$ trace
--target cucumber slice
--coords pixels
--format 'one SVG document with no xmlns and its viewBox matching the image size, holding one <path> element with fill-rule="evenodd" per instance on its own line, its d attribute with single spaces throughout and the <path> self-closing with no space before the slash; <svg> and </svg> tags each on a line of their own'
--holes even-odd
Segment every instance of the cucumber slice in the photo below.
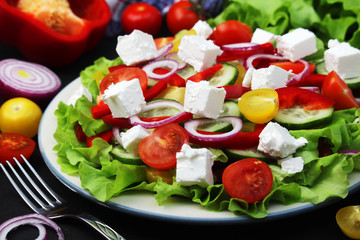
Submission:
<svg viewBox="0 0 360 240">
<path fill-rule="evenodd" d="M 149 117 L 166 116 L 173 116 L 179 113 L 179 111 L 177 108 L 169 107 L 164 107 L 160 108 L 161 107 L 157 108 L 142 112 L 139 115 L 139 117 Z M 161 101 L 165 100 L 168 101 L 176 101 L 172 99 L 164 99 L 160 98 L 158 99 L 154 99 L 148 102 Z"/>
<path fill-rule="evenodd" d="M 315 128 L 331 121 L 333 116 L 334 109 L 333 107 L 325 109 L 315 110 L 305 110 L 301 107 L 297 106 L 286 109 L 280 109 L 274 119 L 275 121 L 289 129 L 302 129 Z"/>
<path fill-rule="evenodd" d="M 327 75 L 329 73 L 326 69 L 325 64 L 325 62 L 323 61 L 321 62 L 317 64 L 316 63 L 315 72 L 318 74 L 322 74 Z"/>
<path fill-rule="evenodd" d="M 218 87 L 219 86 L 223 86 L 230 85 L 234 84 L 238 77 L 239 73 L 238 69 L 234 66 L 230 64 L 226 63 L 222 63 L 223 67 L 218 71 L 209 79 L 208 78 L 209 84 L 209 85 Z"/>
<path fill-rule="evenodd" d="M 125 164 L 139 165 L 143 165 L 144 164 L 140 157 L 126 151 L 123 147 L 119 145 L 115 145 L 111 151 L 110 152 L 113 157 L 117 160 Z"/>
<path fill-rule="evenodd" d="M 196 74 L 197 74 L 197 73 L 191 65 L 187 64 L 187 66 L 183 69 L 177 71 L 176 73 L 184 79 L 186 80 L 188 78 Z"/>
<path fill-rule="evenodd" d="M 220 113 L 221 118 L 223 116 L 232 116 L 241 117 L 242 114 L 241 113 L 237 103 L 229 100 L 230 101 L 225 101 L 223 105 L 221 115 Z"/>
<path fill-rule="evenodd" d="M 265 161 L 267 158 L 263 153 L 254 148 L 250 148 L 252 149 L 239 150 L 231 149 L 223 149 L 224 153 L 228 156 L 229 159 L 235 161 L 247 158 L 254 158 Z"/>
</svg>

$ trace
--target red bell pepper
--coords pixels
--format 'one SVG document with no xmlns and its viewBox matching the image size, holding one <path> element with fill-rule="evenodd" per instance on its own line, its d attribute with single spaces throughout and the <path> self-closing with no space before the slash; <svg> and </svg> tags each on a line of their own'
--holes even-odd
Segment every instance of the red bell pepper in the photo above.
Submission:
<svg viewBox="0 0 360 240">
<path fill-rule="evenodd" d="M 44 23 L 36 18 L 33 14 L 20 11 L 17 6 L 18 1 L 0 0 L 0 37 L 0 41 L 7 45 L 18 48 L 23 55 L 31 61 L 51 66 L 62 66 L 72 62 L 85 52 L 95 47 L 102 38 L 108 23 L 111 18 L 111 12 L 105 0 L 94 0 L 90 1 L 78 0 L 69 0 L 70 10 L 83 22 L 82 27 L 77 26 L 76 32 L 71 30 L 64 33 L 60 33 L 52 29 Z M 72 23 L 64 21 L 65 27 L 69 29 L 73 28 Z"/>
<path fill-rule="evenodd" d="M 109 107 L 105 102 L 101 101 L 99 103 L 91 108 L 91 113 L 94 119 L 99 119 L 106 115 L 111 113 L 111 111 Z"/>
<path fill-rule="evenodd" d="M 264 54 L 264 53 L 268 54 L 272 54 L 276 51 L 273 46 L 269 41 L 268 43 L 260 44 L 257 48 L 253 49 L 239 50 L 227 50 L 223 49 L 223 53 L 219 56 L 217 57 L 216 61 L 219 62 L 225 62 L 230 61 L 247 58 L 255 54 Z"/>
<path fill-rule="evenodd" d="M 104 141 L 109 142 L 113 139 L 114 136 L 112 131 L 111 129 L 109 130 L 105 131 L 98 134 L 92 137 L 88 137 L 86 141 L 87 145 L 87 147 L 91 147 L 92 145 L 92 141 L 96 138 L 102 138 Z"/>
<path fill-rule="evenodd" d="M 213 66 L 206 69 L 205 70 L 198 73 L 188 78 L 187 81 L 190 80 L 190 81 L 199 82 L 203 80 L 207 80 L 209 78 L 222 68 L 224 66 L 221 64 L 217 64 Z"/>
<path fill-rule="evenodd" d="M 226 85 L 228 86 L 217 87 L 219 88 L 223 88 L 226 92 L 225 99 L 232 99 L 239 98 L 245 93 L 251 90 L 250 88 L 242 86 L 243 85 Z"/>
</svg>

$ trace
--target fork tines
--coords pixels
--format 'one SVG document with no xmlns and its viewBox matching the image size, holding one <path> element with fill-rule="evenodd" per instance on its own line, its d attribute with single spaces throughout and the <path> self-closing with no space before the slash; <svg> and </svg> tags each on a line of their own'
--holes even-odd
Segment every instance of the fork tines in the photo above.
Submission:
<svg viewBox="0 0 360 240">
<path fill-rule="evenodd" d="M 2 163 L 0 166 L 11 183 L 16 190 L 23 199 L 34 211 L 38 213 L 45 214 L 57 205 L 61 204 L 62 200 L 56 193 L 52 191 L 31 165 L 25 157 L 22 154 L 21 157 L 25 163 L 28 169 L 27 172 L 19 161 L 14 157 L 14 161 L 21 171 L 16 170 L 9 161 L 5 161 L 13 174 L 14 177 L 8 172 Z M 20 187 L 18 183 L 22 184 Z M 46 191 L 49 194 L 45 194 Z M 33 177 L 35 180 L 34 182 Z"/>
</svg>

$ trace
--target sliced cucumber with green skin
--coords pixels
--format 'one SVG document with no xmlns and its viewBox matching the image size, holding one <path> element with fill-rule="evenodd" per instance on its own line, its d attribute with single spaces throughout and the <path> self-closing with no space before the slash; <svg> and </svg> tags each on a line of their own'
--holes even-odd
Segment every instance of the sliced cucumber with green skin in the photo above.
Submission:
<svg viewBox="0 0 360 240">
<path fill-rule="evenodd" d="M 139 117 L 149 117 L 166 116 L 173 116 L 179 113 L 180 112 L 179 109 L 172 107 L 161 107 L 157 108 L 142 112 L 139 115 Z M 172 99 L 154 99 L 150 101 L 149 102 L 161 101 L 176 101 Z"/>
<path fill-rule="evenodd" d="M 343 79 L 344 81 L 350 89 L 353 89 L 360 88 L 360 77 L 354 77 L 356 78 Z M 330 72 L 327 71 L 325 66 L 325 62 L 322 62 L 316 65 L 316 71 L 318 74 L 322 74 L 326 75 Z"/>
<path fill-rule="evenodd" d="M 191 65 L 187 64 L 187 66 L 183 69 L 177 71 L 176 73 L 181 77 L 186 80 L 188 78 L 198 73 L 194 69 Z"/>
<path fill-rule="evenodd" d="M 127 152 L 123 147 L 119 145 L 115 145 L 111 151 L 110 152 L 113 157 L 117 160 L 125 164 L 138 165 L 142 165 L 144 164 L 140 157 L 135 155 L 135 154 Z"/>
<path fill-rule="evenodd" d="M 226 63 L 222 63 L 223 67 L 219 70 L 209 79 L 208 78 L 209 84 L 209 85 L 218 87 L 219 86 L 233 85 L 237 79 L 239 74 L 239 73 L 238 69 L 234 66 L 230 64 Z"/>
<path fill-rule="evenodd" d="M 302 129 L 315 128 L 327 123 L 331 121 L 333 116 L 334 111 L 333 107 L 325 109 L 315 110 L 305 110 L 301 107 L 297 106 L 286 109 L 279 109 L 277 114 L 273 120 L 277 122 L 285 127 L 289 129 Z"/>
<path fill-rule="evenodd" d="M 255 148 L 251 148 L 251 149 L 240 150 L 230 149 L 223 149 L 224 153 L 227 155 L 230 160 L 235 161 L 247 158 L 254 158 L 265 161 L 264 160 L 268 159 L 266 156 Z"/>
<path fill-rule="evenodd" d="M 231 122 L 215 120 L 213 122 L 199 126 L 198 129 L 199 130 L 211 132 L 225 132 L 230 131 L 232 128 Z M 232 101 L 225 101 L 223 105 L 222 112 L 219 117 L 228 116 L 233 116 L 240 117 L 241 115 L 240 111 L 238 107 L 237 103 L 236 103 Z"/>
</svg>

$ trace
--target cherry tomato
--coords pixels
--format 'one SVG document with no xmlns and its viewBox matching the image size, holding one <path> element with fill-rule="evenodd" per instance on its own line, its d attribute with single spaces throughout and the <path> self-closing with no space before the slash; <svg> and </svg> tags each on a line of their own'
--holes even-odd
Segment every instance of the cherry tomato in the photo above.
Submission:
<svg viewBox="0 0 360 240">
<path fill-rule="evenodd" d="M 228 194 L 233 198 L 241 199 L 249 203 L 253 203 L 262 199 L 268 195 L 272 187 L 273 183 L 273 176 L 270 167 L 264 162 L 260 160 L 253 158 L 247 158 L 233 163 L 226 167 L 223 173 L 222 178 L 223 185 Z"/>
<path fill-rule="evenodd" d="M 247 92 L 242 95 L 240 100 L 239 100 L 238 104 L 240 111 L 249 121 L 260 124 L 268 122 L 274 118 L 278 111 L 279 107 L 279 100 L 277 92 L 272 89 L 263 88 L 265 89 L 258 89 Z"/>
<path fill-rule="evenodd" d="M 250 26 L 239 21 L 235 20 L 228 20 L 216 26 L 211 36 L 210 35 L 210 39 L 212 39 L 216 45 L 221 46 L 227 44 L 237 43 L 244 42 L 250 42 L 251 40 L 252 34 L 252 30 Z"/>
<path fill-rule="evenodd" d="M 7 159 L 13 166 L 15 163 L 12 157 L 16 157 L 19 162 L 22 163 L 23 161 L 20 155 L 22 154 L 24 157 L 28 159 L 32 154 L 34 150 L 36 145 L 35 141 L 30 138 L 27 137 L 16 133 L 0 133 L 0 163 L 6 164 L 5 163 Z"/>
<path fill-rule="evenodd" d="M 337 223 L 345 235 L 353 239 L 360 239 L 360 227 L 359 223 L 360 219 L 360 206 L 350 206 L 342 208 L 338 211 L 336 215 L 336 219 Z"/>
<path fill-rule="evenodd" d="M 189 137 L 185 129 L 177 124 L 173 123 L 168 124 L 164 125 L 157 128 L 148 136 L 143 139 L 140 144 L 139 149 L 139 154 L 140 158 L 144 161 L 144 163 L 153 168 L 161 170 L 166 170 L 172 168 L 176 166 L 176 154 L 181 148 L 183 144 L 189 142 Z"/>
<path fill-rule="evenodd" d="M 150 34 L 154 36 L 159 33 L 162 25 L 162 16 L 159 10 L 153 6 L 148 3 L 140 2 L 138 3 L 134 3 L 127 6 L 123 12 L 121 18 L 121 23 L 124 30 L 126 34 L 130 34 L 134 29 L 137 29 Z"/>
<path fill-rule="evenodd" d="M 1 107 L 0 112 L 1 132 L 11 132 L 20 134 L 31 138 L 37 135 L 39 125 L 42 115 L 42 111 L 38 105 L 32 101 L 28 99 L 19 97 L 7 100 Z"/>
<path fill-rule="evenodd" d="M 354 107 L 359 108 L 360 106 L 360 105 L 356 100 L 351 90 L 335 71 L 331 71 L 325 79 L 322 85 L 321 93 L 331 99 L 335 101 L 334 109 L 337 110 L 353 108 Z"/>
<path fill-rule="evenodd" d="M 185 0 L 183 1 L 179 1 L 174 3 L 170 8 L 167 14 L 166 19 L 167 26 L 170 32 L 174 35 L 180 31 L 180 30 L 187 29 L 187 30 L 191 29 L 200 18 L 199 14 L 195 11 L 191 9 L 192 5 L 189 1 Z"/>
<path fill-rule="evenodd" d="M 142 69 L 135 67 L 123 67 L 111 72 L 105 76 L 103 80 L 100 83 L 99 88 L 102 95 L 106 89 L 112 84 L 115 84 L 121 81 L 133 80 L 135 78 L 139 79 L 140 85 L 142 90 L 145 91 L 147 88 L 148 80 L 147 75 Z"/>
</svg>

